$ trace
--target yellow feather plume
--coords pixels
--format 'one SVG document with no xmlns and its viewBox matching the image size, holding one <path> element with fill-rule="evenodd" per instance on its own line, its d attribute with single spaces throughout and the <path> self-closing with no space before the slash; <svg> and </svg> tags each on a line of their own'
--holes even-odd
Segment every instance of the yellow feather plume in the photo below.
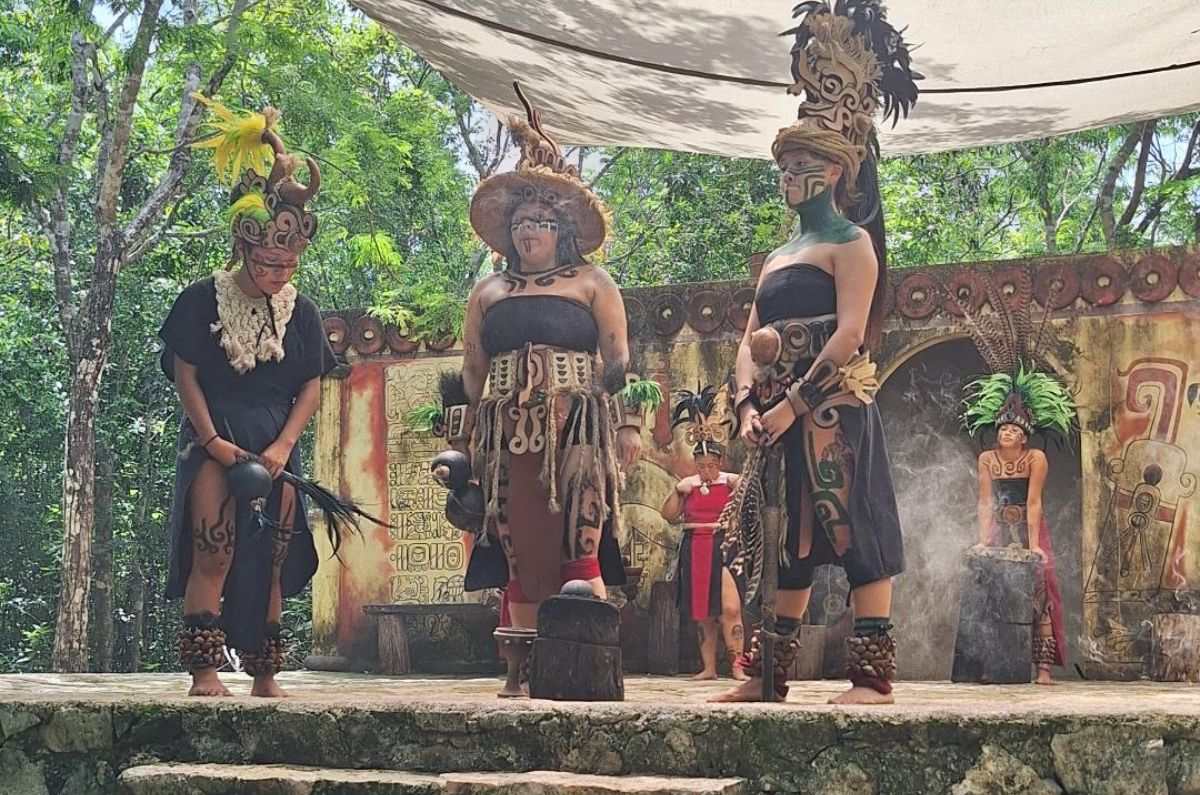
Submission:
<svg viewBox="0 0 1200 795">
<path fill-rule="evenodd" d="M 263 132 L 277 127 L 279 115 L 277 110 L 268 107 L 263 113 L 236 113 L 220 103 L 210 99 L 197 92 L 192 94 L 195 99 L 210 109 L 217 118 L 206 123 L 214 131 L 210 136 L 192 144 L 193 148 L 212 149 L 218 179 L 231 185 L 236 183 L 244 169 L 249 169 L 264 177 L 269 173 L 274 160 L 274 150 L 262 140 Z"/>
<path fill-rule="evenodd" d="M 261 222 L 269 221 L 271 216 L 262 193 L 256 192 L 248 192 L 240 197 L 227 209 L 227 219 L 231 225 L 235 224 L 238 218 L 243 215 L 248 215 Z"/>
</svg>

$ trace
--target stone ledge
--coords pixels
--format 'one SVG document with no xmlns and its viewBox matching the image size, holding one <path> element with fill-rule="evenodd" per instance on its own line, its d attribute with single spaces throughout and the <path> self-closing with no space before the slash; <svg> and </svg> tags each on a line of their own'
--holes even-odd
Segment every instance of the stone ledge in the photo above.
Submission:
<svg viewBox="0 0 1200 795">
<path fill-rule="evenodd" d="M 116 791 L 119 771 L 154 763 L 278 764 L 323 768 L 401 770 L 427 774 L 553 770 L 592 775 L 745 779 L 748 792 L 897 795 L 1054 793 L 1200 795 L 1200 690 L 1162 683 L 1067 682 L 1052 688 L 899 682 L 895 707 L 849 709 L 830 706 L 824 702 L 844 687 L 843 682 L 795 682 L 786 705 L 709 705 L 704 699 L 728 686 L 728 680 L 701 684 L 681 678 L 627 677 L 625 703 L 602 704 L 496 700 L 497 679 L 397 678 L 291 671 L 280 678 L 294 697 L 281 701 L 249 698 L 246 678 L 227 676 L 234 698 L 188 699 L 185 675 L 21 675 L 0 677 L 0 722 L 6 737 L 0 748 L 0 794 L 8 781 L 21 781 L 25 792 L 105 795 Z"/>
<path fill-rule="evenodd" d="M 437 775 L 385 770 L 354 770 L 273 765 L 171 764 L 137 765 L 119 776 L 120 795 L 284 795 L 477 795 L 741 795 L 746 791 L 741 779 L 707 779 L 641 776 L 616 777 L 543 771 L 519 773 L 450 773 Z"/>
</svg>

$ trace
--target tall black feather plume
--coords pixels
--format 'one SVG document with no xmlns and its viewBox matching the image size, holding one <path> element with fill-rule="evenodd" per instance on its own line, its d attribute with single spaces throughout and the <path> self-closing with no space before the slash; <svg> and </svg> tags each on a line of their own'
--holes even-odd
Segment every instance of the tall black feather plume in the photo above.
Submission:
<svg viewBox="0 0 1200 795">
<path fill-rule="evenodd" d="M 879 63 L 881 74 L 878 86 L 881 96 L 884 120 L 890 118 L 894 127 L 902 115 L 906 118 L 917 100 L 919 92 L 916 82 L 925 79 L 923 75 L 912 70 L 909 46 L 903 39 L 904 30 L 897 30 L 887 20 L 887 10 L 879 0 L 838 0 L 835 12 L 852 20 L 855 33 L 863 37 Z"/>
</svg>

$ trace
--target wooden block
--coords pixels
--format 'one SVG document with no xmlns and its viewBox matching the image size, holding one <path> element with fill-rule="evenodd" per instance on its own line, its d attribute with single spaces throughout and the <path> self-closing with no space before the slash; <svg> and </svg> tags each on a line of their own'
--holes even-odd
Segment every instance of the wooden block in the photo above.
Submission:
<svg viewBox="0 0 1200 795">
<path fill-rule="evenodd" d="M 967 558 L 968 579 L 964 586 L 981 589 L 986 596 L 987 607 L 985 615 L 992 620 L 1007 624 L 1021 624 L 1032 625 L 1034 618 L 1033 600 L 1039 563 L 1027 551 L 1007 548 L 988 548 L 981 554 L 968 553 Z"/>
<path fill-rule="evenodd" d="M 411 673 L 408 638 L 403 615 L 399 614 L 378 615 L 378 647 L 379 673 L 389 675 L 398 675 Z"/>
<path fill-rule="evenodd" d="M 539 637 L 534 642 L 529 681 L 529 691 L 531 698 L 578 701 L 623 701 L 624 694 L 621 650 L 619 646 L 603 646 L 566 640 Z"/>
<path fill-rule="evenodd" d="M 650 599 L 650 621 L 647 666 L 649 674 L 674 675 L 679 674 L 680 639 L 680 616 L 675 601 L 676 583 L 660 581 L 652 583 Z"/>
<path fill-rule="evenodd" d="M 1153 616 L 1153 631 L 1150 673 L 1152 679 L 1159 681 L 1200 683 L 1200 616 L 1176 613 L 1164 613 Z"/>
<path fill-rule="evenodd" d="M 537 624 L 539 637 L 543 637 L 606 646 L 619 646 L 620 612 L 614 605 L 606 601 L 590 597 L 558 596 L 549 597 L 541 603 L 538 612 Z"/>
<path fill-rule="evenodd" d="M 951 681 L 958 682 L 1009 684 L 1030 682 L 1032 677 L 1033 589 L 1036 563 L 989 555 L 968 555 L 960 599 L 960 610 L 953 657 Z"/>
</svg>

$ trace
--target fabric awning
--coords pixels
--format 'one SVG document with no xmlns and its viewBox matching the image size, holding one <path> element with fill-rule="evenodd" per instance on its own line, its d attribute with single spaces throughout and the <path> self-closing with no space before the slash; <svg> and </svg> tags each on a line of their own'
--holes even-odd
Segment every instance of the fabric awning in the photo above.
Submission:
<svg viewBox="0 0 1200 795">
<path fill-rule="evenodd" d="M 518 109 L 510 83 L 518 78 L 543 113 L 547 128 L 565 143 L 640 146 L 748 157 L 765 157 L 776 130 L 794 120 L 796 101 L 785 93 L 789 78 L 789 41 L 777 36 L 790 24 L 790 0 L 352 0 L 465 91 L 504 118 Z M 895 0 L 887 4 L 891 23 L 908 27 L 907 40 L 921 46 L 913 54 L 914 67 L 927 76 L 914 115 L 894 129 L 880 130 L 884 150 L 893 154 L 933 152 L 1057 135 L 1072 131 L 1200 109 L 1200 0 Z"/>
</svg>

